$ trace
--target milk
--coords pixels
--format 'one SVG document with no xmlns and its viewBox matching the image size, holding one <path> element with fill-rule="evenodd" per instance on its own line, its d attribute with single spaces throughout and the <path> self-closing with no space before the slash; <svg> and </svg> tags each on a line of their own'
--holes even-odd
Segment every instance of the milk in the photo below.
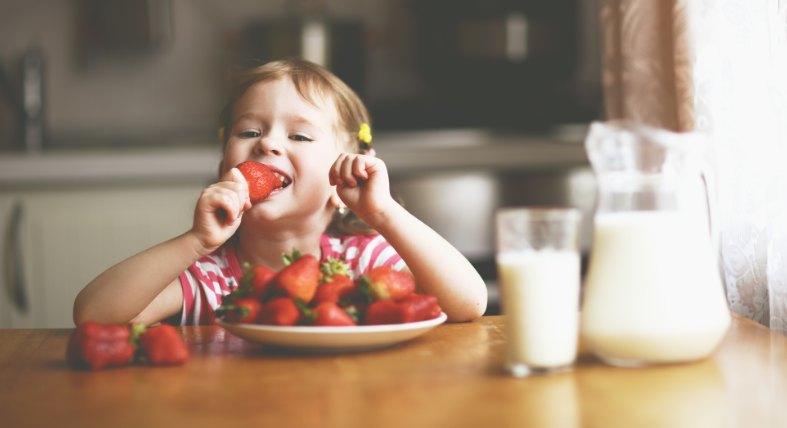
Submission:
<svg viewBox="0 0 787 428">
<path fill-rule="evenodd" d="M 579 317 L 578 313 L 579 299 L 580 262 L 578 252 L 546 249 L 541 251 L 531 250 L 510 251 L 498 254 L 496 259 L 508 346 L 508 364 L 523 364 L 531 368 L 545 368 L 567 366 L 574 362 L 577 350 Z"/>
<path fill-rule="evenodd" d="M 696 360 L 709 355 L 719 344 L 729 327 L 730 319 L 723 290 L 707 236 L 707 232 L 690 227 L 684 216 L 675 211 L 635 211 L 598 214 L 595 219 L 593 244 L 589 269 L 585 284 L 585 298 L 582 315 L 582 334 L 599 357 L 612 364 L 625 365 L 659 364 Z"/>
</svg>

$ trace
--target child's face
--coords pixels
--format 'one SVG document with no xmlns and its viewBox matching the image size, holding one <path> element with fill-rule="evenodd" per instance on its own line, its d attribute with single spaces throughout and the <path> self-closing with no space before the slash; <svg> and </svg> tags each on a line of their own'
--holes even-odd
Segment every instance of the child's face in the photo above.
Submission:
<svg viewBox="0 0 787 428">
<path fill-rule="evenodd" d="M 226 146 L 222 168 L 223 173 L 247 160 L 257 161 L 267 165 L 290 181 L 288 186 L 274 191 L 268 198 L 252 207 L 245 215 L 268 221 L 283 219 L 303 220 L 326 211 L 333 191 L 328 178 L 330 168 L 341 152 L 337 139 L 334 125 L 338 116 L 333 104 L 324 100 L 318 100 L 318 108 L 302 99 L 289 78 L 275 81 L 262 82 L 251 86 L 233 107 L 232 126 Z"/>
</svg>

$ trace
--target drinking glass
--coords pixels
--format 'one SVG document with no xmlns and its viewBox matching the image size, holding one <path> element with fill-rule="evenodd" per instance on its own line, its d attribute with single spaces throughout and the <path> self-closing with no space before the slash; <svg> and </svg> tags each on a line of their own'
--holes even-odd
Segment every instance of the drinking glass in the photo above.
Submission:
<svg viewBox="0 0 787 428">
<path fill-rule="evenodd" d="M 520 207 L 500 209 L 496 214 L 496 260 L 507 343 L 505 369 L 512 375 L 519 377 L 565 371 L 571 369 L 576 359 L 579 323 L 580 267 L 579 245 L 581 214 L 579 210 L 571 208 Z"/>
</svg>

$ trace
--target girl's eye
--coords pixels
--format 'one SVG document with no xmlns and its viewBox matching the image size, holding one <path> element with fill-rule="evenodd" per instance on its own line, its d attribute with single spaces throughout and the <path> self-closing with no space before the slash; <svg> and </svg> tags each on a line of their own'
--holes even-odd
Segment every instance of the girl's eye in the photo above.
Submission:
<svg viewBox="0 0 787 428">
<path fill-rule="evenodd" d="M 255 138 L 260 136 L 260 133 L 256 131 L 245 131 L 238 134 L 241 138 Z"/>
<path fill-rule="evenodd" d="M 290 136 L 290 140 L 291 139 L 295 141 L 312 141 L 310 138 L 303 135 L 297 134 Z"/>
</svg>

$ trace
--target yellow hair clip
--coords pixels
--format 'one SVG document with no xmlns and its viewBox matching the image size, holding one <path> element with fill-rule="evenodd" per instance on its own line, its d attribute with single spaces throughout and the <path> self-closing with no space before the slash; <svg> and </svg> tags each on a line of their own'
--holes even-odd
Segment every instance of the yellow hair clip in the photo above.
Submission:
<svg viewBox="0 0 787 428">
<path fill-rule="evenodd" d="M 371 144 L 372 138 L 371 131 L 369 126 L 367 123 L 363 123 L 360 125 L 360 129 L 357 135 L 360 140 L 367 144 Z"/>
<path fill-rule="evenodd" d="M 224 135 L 225 129 L 224 127 L 220 127 L 218 131 L 218 135 L 221 142 L 223 143 L 224 141 Z"/>
</svg>

